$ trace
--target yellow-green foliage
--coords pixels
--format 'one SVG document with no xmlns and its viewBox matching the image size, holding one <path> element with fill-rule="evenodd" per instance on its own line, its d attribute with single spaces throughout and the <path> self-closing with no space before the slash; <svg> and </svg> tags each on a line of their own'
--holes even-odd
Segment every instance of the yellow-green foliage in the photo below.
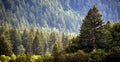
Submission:
<svg viewBox="0 0 120 62">
<path fill-rule="evenodd" d="M 31 60 L 29 61 L 34 62 L 43 62 L 42 57 L 39 55 L 32 55 L 31 58 Z"/>
<path fill-rule="evenodd" d="M 40 55 L 36 55 L 28 56 L 25 54 L 19 55 L 16 57 L 17 56 L 13 54 L 12 56 L 11 54 L 11 57 L 3 55 L 0 56 L 0 62 L 43 62 L 43 60 L 41 56 Z"/>
<path fill-rule="evenodd" d="M 0 57 L 0 61 L 3 62 L 9 62 L 10 61 L 10 57 L 9 56 L 1 55 Z"/>
<path fill-rule="evenodd" d="M 17 55 L 13 54 L 12 53 L 10 61 L 12 62 L 16 62 L 16 56 Z"/>
<path fill-rule="evenodd" d="M 18 55 L 16 59 L 16 62 L 26 62 L 26 58 L 28 57 L 24 54 L 20 55 Z"/>
</svg>

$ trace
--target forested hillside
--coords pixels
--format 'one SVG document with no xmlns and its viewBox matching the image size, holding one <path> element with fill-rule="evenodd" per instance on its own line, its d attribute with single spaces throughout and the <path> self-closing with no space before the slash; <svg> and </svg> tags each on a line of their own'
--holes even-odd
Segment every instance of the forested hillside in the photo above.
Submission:
<svg viewBox="0 0 120 62">
<path fill-rule="evenodd" d="M 87 13 L 90 8 L 91 7 L 95 4 L 96 4 L 100 11 L 103 15 L 104 22 L 109 21 L 113 22 L 111 23 L 116 22 L 120 20 L 119 12 L 120 10 L 119 0 L 95 0 L 89 1 L 91 0 L 0 0 L 0 23 L 6 23 L 6 22 L 12 25 L 13 26 L 20 27 L 18 28 L 22 30 L 26 27 L 28 28 L 32 25 L 36 27 L 42 28 L 46 28 L 50 30 L 54 28 L 56 28 L 60 31 L 70 32 L 79 33 L 79 31 L 77 29 L 81 26 L 82 20 Z"/>
<path fill-rule="evenodd" d="M 0 0 L 0 62 L 120 62 L 120 14 L 119 10 L 120 10 L 119 0 L 113 1 L 115 0 L 62 0 Z"/>
</svg>

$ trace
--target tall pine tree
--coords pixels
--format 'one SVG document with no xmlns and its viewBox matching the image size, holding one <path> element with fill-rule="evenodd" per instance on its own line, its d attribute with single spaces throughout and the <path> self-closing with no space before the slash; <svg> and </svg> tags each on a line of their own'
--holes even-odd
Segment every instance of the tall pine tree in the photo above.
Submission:
<svg viewBox="0 0 120 62">
<path fill-rule="evenodd" d="M 39 55 L 42 54 L 43 47 L 41 43 L 40 39 L 39 35 L 40 37 L 40 33 L 37 29 L 36 34 L 36 35 L 34 39 L 32 44 L 32 48 L 33 54 Z"/>
<path fill-rule="evenodd" d="M 25 29 L 22 35 L 22 43 L 25 49 L 25 53 L 28 55 L 31 55 L 32 54 L 32 50 L 31 46 L 32 48 L 33 37 L 30 32 L 26 29 Z"/>
<path fill-rule="evenodd" d="M 100 13 L 97 7 L 94 5 L 93 8 L 90 9 L 86 17 L 84 18 L 83 23 L 81 27 L 80 34 L 80 39 L 79 48 L 85 50 L 83 51 L 89 52 L 93 50 L 93 49 L 97 47 L 101 47 L 102 49 L 102 45 L 99 45 L 103 43 L 100 41 L 103 41 L 102 36 L 103 38 L 103 28 L 104 30 L 103 25 L 103 20 L 101 18 L 102 15 Z"/>
<path fill-rule="evenodd" d="M 9 34 L 9 38 L 12 45 L 12 52 L 13 50 L 14 54 L 18 54 L 18 52 L 19 52 L 17 47 L 21 45 L 22 44 L 21 39 L 20 32 L 14 27 L 10 29 Z"/>
</svg>

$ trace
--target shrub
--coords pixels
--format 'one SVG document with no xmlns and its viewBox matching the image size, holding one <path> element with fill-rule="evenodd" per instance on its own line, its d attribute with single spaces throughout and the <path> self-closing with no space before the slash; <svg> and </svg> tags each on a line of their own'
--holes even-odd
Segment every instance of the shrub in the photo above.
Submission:
<svg viewBox="0 0 120 62">
<path fill-rule="evenodd" d="M 0 57 L 0 61 L 3 62 L 9 62 L 10 61 L 10 57 L 9 56 L 1 55 Z"/>
<path fill-rule="evenodd" d="M 51 55 L 47 55 L 49 56 L 44 57 L 43 61 L 44 59 L 44 62 L 54 62 L 54 57 Z"/>
<path fill-rule="evenodd" d="M 39 55 L 32 55 L 31 58 L 31 62 L 43 62 L 42 57 Z"/>
<path fill-rule="evenodd" d="M 17 55 L 13 54 L 11 56 L 10 62 L 16 62 L 16 56 Z"/>
<path fill-rule="evenodd" d="M 20 55 L 18 55 L 16 59 L 16 62 L 26 62 L 27 60 L 27 56 L 24 54 Z"/>
<path fill-rule="evenodd" d="M 91 54 L 89 58 L 89 62 L 105 62 L 106 55 L 107 55 L 103 50 L 99 49 L 95 50 L 94 50 Z"/>
<path fill-rule="evenodd" d="M 118 46 L 114 47 L 112 47 L 109 54 L 106 58 L 106 62 L 120 62 L 120 47 Z"/>
<path fill-rule="evenodd" d="M 88 62 L 89 54 L 86 53 L 81 50 L 78 50 L 78 52 L 66 54 L 61 54 L 61 56 L 59 58 L 60 61 L 58 62 Z"/>
</svg>

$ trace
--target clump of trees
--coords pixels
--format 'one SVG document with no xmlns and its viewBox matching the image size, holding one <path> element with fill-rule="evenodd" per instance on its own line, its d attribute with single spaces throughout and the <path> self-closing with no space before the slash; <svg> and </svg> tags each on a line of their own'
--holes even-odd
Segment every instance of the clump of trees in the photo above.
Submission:
<svg viewBox="0 0 120 62">
<path fill-rule="evenodd" d="M 43 55 L 47 53 L 50 53 L 51 54 L 53 50 L 54 45 L 56 42 L 60 44 L 59 49 L 62 50 L 66 48 L 64 47 L 66 46 L 62 47 L 63 45 L 67 45 L 68 43 L 66 42 L 69 42 L 69 36 L 66 34 L 65 33 L 60 35 L 58 31 L 56 30 L 54 30 L 50 32 L 40 30 L 40 29 L 30 27 L 32 28 L 28 29 L 27 28 L 22 31 L 16 28 L 17 27 L 12 27 L 6 24 L 5 24 L 1 26 L 0 27 L 0 55 L 4 55 L 11 56 L 13 54 L 18 55 L 22 54 L 33 55 Z M 64 40 L 64 42 L 61 41 Z"/>
<path fill-rule="evenodd" d="M 83 20 L 83 23 L 80 30 L 80 34 L 76 37 L 70 40 L 72 41 L 70 45 L 66 47 L 66 52 L 69 53 L 74 53 L 78 51 L 78 50 L 82 50 L 87 53 L 89 53 L 89 60 L 87 61 L 92 62 L 112 62 L 117 61 L 115 62 L 119 61 L 118 62 L 120 61 L 120 55 L 119 57 L 120 50 L 119 52 L 120 44 L 119 46 L 120 42 L 120 22 L 117 22 L 113 24 L 109 21 L 105 24 L 101 18 L 102 16 L 99 11 L 97 7 L 96 6 L 92 6 L 94 7 L 92 8 L 88 11 L 88 13 Z"/>
</svg>

